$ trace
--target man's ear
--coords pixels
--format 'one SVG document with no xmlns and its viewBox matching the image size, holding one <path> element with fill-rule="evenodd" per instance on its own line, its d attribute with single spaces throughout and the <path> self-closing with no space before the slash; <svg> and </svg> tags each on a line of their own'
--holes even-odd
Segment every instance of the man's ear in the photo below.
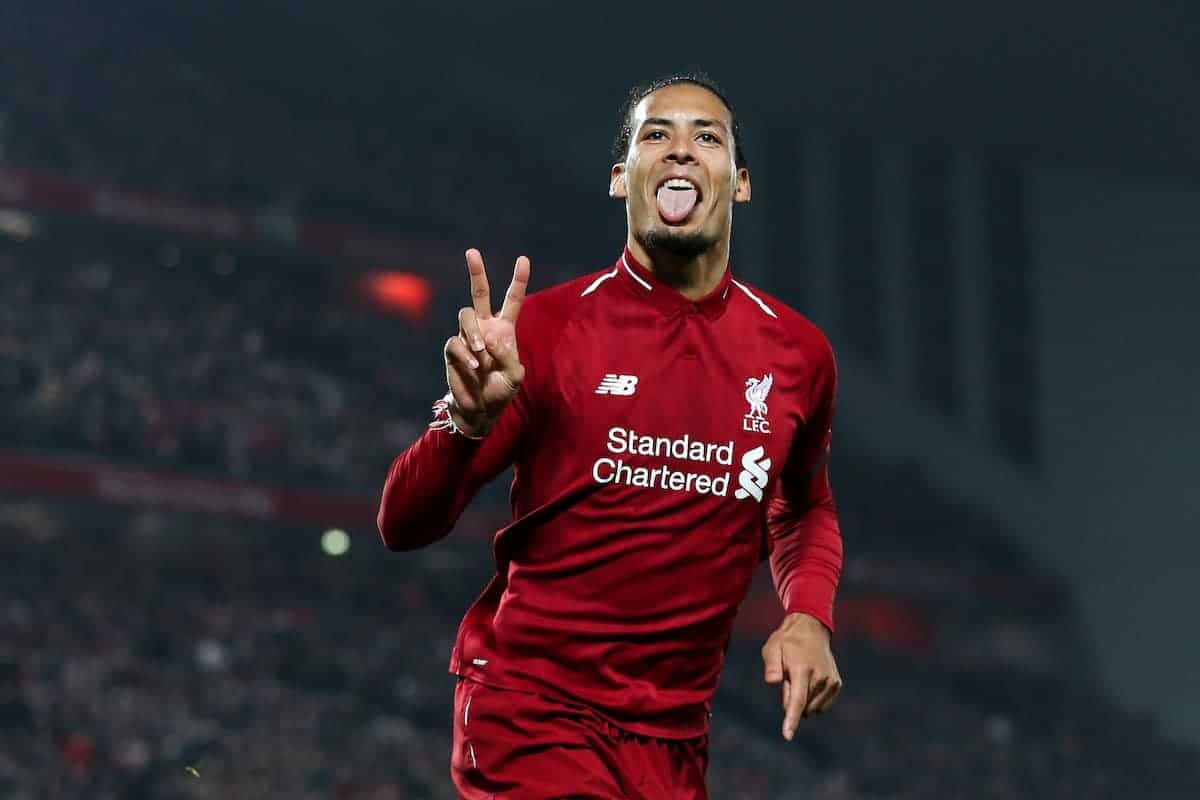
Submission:
<svg viewBox="0 0 1200 800">
<path fill-rule="evenodd" d="M 621 199 L 627 198 L 626 168 L 624 162 L 613 163 L 611 170 L 609 193 L 610 197 Z"/>
<path fill-rule="evenodd" d="M 750 174 L 747 168 L 738 168 L 735 176 L 734 197 L 734 202 L 741 203 L 749 202 L 751 198 L 751 187 Z"/>
</svg>

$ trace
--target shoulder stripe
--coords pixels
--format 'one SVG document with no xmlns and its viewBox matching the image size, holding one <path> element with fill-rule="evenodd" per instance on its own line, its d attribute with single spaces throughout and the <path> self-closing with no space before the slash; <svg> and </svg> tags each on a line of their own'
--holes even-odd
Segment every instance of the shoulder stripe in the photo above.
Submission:
<svg viewBox="0 0 1200 800">
<path fill-rule="evenodd" d="M 773 318 L 778 319 L 776 313 L 769 307 L 745 285 L 735 279 L 731 279 L 732 283 L 749 297 L 768 315 Z"/>
<path fill-rule="evenodd" d="M 593 292 L 605 281 L 616 276 L 618 272 L 619 267 L 614 267 L 613 270 L 600 276 L 581 292 L 580 297 L 584 297 Z"/>
<path fill-rule="evenodd" d="M 652 291 L 654 287 L 630 268 L 624 254 L 622 254 L 621 263 L 629 274 L 632 277 L 648 291 Z"/>
</svg>

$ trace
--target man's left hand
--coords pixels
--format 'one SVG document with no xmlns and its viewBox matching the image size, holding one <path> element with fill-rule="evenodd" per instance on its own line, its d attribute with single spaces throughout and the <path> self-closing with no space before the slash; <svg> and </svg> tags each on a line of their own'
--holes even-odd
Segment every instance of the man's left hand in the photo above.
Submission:
<svg viewBox="0 0 1200 800">
<path fill-rule="evenodd" d="M 765 679 L 768 684 L 782 684 L 782 703 L 785 713 L 782 732 L 785 739 L 792 740 L 800 719 L 823 712 L 830 707 L 842 688 L 842 681 L 831 650 L 829 630 L 814 617 L 801 613 L 793 613 L 786 616 L 779 628 L 770 636 L 762 649 L 765 671 Z"/>
</svg>

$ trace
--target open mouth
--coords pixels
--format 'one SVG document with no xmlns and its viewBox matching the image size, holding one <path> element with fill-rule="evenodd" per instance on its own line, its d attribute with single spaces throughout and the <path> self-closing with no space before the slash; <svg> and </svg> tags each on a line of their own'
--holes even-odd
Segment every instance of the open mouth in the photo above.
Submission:
<svg viewBox="0 0 1200 800">
<path fill-rule="evenodd" d="M 660 216 L 669 224 L 679 224 L 685 221 L 700 202 L 701 195 L 697 186 L 690 179 L 679 177 L 671 177 L 659 184 L 656 194 L 657 205 Z"/>
</svg>

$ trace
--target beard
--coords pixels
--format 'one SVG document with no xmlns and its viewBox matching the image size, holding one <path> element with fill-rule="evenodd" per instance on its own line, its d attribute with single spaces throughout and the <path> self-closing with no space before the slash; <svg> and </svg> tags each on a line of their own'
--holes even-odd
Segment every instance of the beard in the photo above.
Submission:
<svg viewBox="0 0 1200 800">
<path fill-rule="evenodd" d="M 653 228 L 640 235 L 635 235 L 641 245 L 650 253 L 662 253 L 682 261 L 687 261 L 704 254 L 716 244 L 717 239 L 698 231 L 690 233 L 677 232 L 668 228 Z"/>
</svg>

